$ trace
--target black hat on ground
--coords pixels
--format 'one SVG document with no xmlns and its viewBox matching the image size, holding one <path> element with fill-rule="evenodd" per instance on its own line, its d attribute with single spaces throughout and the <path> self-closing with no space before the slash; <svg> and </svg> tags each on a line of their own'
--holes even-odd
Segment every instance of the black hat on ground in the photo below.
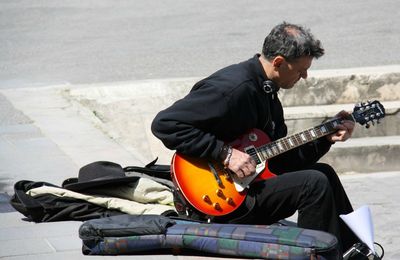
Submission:
<svg viewBox="0 0 400 260">
<path fill-rule="evenodd" d="M 126 176 L 126 175 L 121 165 L 112 162 L 104 161 L 98 161 L 89 164 L 80 168 L 78 178 L 70 178 L 64 181 L 62 185 L 63 188 L 74 191 L 80 191 L 91 188 L 112 184 L 122 184 L 138 180 L 140 178 L 137 176 Z"/>
</svg>

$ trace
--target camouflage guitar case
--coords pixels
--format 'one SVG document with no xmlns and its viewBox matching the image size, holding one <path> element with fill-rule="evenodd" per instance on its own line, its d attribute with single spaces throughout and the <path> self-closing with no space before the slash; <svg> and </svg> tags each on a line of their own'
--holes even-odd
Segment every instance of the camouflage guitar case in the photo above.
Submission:
<svg viewBox="0 0 400 260">
<path fill-rule="evenodd" d="M 86 255 L 131 255 L 167 253 L 178 254 L 183 253 L 187 254 L 225 256 L 231 256 L 247 258 L 282 259 L 340 259 L 337 244 L 337 239 L 332 235 L 324 232 L 288 226 L 278 225 L 265 226 L 229 224 L 210 224 L 176 219 L 155 215 L 122 215 L 90 220 L 83 223 L 78 231 L 83 243 L 82 252 Z"/>
</svg>

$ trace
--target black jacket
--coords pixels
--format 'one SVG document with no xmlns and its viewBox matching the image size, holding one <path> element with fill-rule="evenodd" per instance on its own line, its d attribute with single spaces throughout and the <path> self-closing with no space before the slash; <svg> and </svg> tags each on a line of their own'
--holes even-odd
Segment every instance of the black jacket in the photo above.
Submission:
<svg viewBox="0 0 400 260">
<path fill-rule="evenodd" d="M 273 141 L 287 135 L 287 129 L 284 119 L 282 106 L 276 93 L 268 94 L 263 90 L 263 84 L 268 79 L 256 54 L 253 58 L 238 64 L 231 65 L 216 72 L 210 76 L 196 83 L 188 95 L 168 108 L 158 113 L 152 124 L 152 133 L 161 140 L 165 146 L 180 153 L 197 157 L 209 157 L 217 159 L 223 144 L 231 141 L 253 128 L 262 129 Z M 303 168 L 315 162 L 329 150 L 330 144 L 324 137 L 315 141 L 287 152 L 270 160 L 269 165 L 270 169 L 276 173 L 291 171 Z"/>
</svg>

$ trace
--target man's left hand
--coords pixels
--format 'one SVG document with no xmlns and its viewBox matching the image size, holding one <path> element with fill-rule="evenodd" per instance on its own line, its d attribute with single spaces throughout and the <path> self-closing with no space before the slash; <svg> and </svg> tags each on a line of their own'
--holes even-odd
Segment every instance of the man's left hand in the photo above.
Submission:
<svg viewBox="0 0 400 260">
<path fill-rule="evenodd" d="M 353 132 L 355 125 L 356 124 L 352 121 L 343 119 L 342 124 L 340 124 L 335 127 L 338 131 L 326 137 L 331 143 L 335 143 L 337 141 L 345 141 L 350 138 Z M 345 118 L 349 116 L 350 115 L 349 113 L 345 111 L 340 111 L 336 116 L 336 117 L 341 118 Z"/>
</svg>

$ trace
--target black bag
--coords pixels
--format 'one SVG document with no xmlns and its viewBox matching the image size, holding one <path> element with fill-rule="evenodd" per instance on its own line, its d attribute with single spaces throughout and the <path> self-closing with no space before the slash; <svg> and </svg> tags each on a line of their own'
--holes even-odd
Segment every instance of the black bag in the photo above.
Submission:
<svg viewBox="0 0 400 260">
<path fill-rule="evenodd" d="M 144 167 L 136 166 L 130 166 L 123 168 L 118 164 L 110 162 L 95 162 L 85 166 L 80 169 L 80 173 L 87 173 L 94 167 L 95 171 L 99 167 L 103 170 L 102 174 L 119 175 L 115 178 L 111 179 L 98 178 L 101 180 L 87 180 L 83 183 L 79 183 L 79 178 L 74 177 L 63 180 L 62 187 L 46 182 L 37 182 L 26 180 L 21 180 L 14 184 L 14 194 L 10 200 L 11 206 L 24 215 L 29 221 L 40 222 L 48 222 L 73 220 L 82 221 L 124 214 L 126 214 L 116 210 L 110 210 L 100 206 L 82 200 L 71 198 L 63 198 L 50 194 L 43 194 L 35 197 L 29 196 L 26 192 L 34 188 L 40 187 L 44 185 L 53 187 L 69 189 L 68 187 L 82 188 L 82 190 L 99 185 L 105 185 L 111 181 L 115 181 L 123 183 L 129 180 L 135 180 L 139 178 L 148 178 L 165 185 L 173 191 L 175 188 L 171 180 L 170 171 L 170 166 L 156 164 L 157 158 Z M 71 189 L 80 192 L 80 189 L 77 190 Z"/>
<path fill-rule="evenodd" d="M 45 182 L 36 182 L 25 180 L 21 180 L 14 184 L 14 195 L 11 197 L 10 202 L 11 206 L 24 215 L 29 221 L 40 222 L 44 222 L 65 221 L 70 220 L 83 221 L 91 219 L 100 218 L 124 214 L 119 211 L 106 209 L 106 208 L 81 200 L 70 198 L 63 198 L 50 194 L 45 194 L 33 197 L 25 193 L 31 189 L 43 186 L 43 185 L 60 188 L 53 184 Z"/>
</svg>

